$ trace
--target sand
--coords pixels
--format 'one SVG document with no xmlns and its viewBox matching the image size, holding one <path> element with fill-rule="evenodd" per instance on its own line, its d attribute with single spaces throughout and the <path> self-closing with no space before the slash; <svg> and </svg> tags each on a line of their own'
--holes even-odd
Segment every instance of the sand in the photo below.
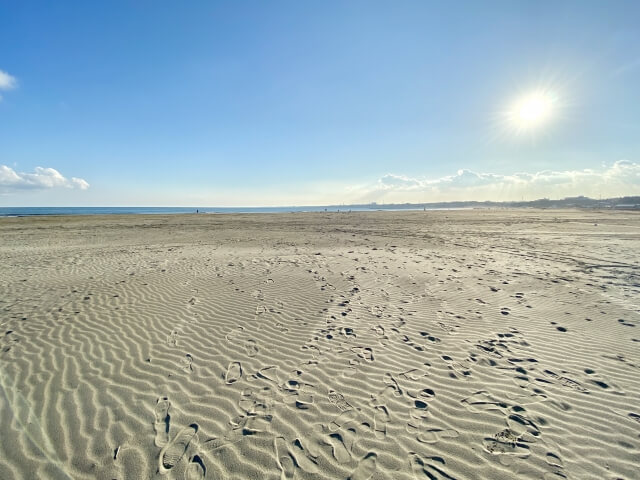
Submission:
<svg viewBox="0 0 640 480">
<path fill-rule="evenodd" d="M 507 210 L 473 211 L 61 217 L 0 219 L 0 479 L 373 479 L 640 479 L 640 214 L 632 212 Z"/>
</svg>

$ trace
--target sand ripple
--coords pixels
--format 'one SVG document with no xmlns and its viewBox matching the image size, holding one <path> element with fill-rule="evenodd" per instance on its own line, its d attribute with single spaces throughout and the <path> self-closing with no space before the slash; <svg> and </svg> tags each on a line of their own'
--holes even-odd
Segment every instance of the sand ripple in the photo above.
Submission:
<svg viewBox="0 0 640 480">
<path fill-rule="evenodd" d="M 0 479 L 52 478 L 301 479 L 528 479 L 635 478 L 640 455 L 638 431 L 640 423 L 639 286 L 640 221 L 631 212 L 443 212 L 200 216 L 0 219 L 0 263 L 2 295 L 0 311 Z"/>
</svg>

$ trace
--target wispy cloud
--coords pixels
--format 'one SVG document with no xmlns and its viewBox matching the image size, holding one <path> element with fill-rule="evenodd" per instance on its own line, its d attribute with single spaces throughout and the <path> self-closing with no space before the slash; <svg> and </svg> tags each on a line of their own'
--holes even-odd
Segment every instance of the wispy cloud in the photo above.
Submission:
<svg viewBox="0 0 640 480">
<path fill-rule="evenodd" d="M 89 187 L 89 183 L 83 179 L 74 177 L 68 178 L 64 177 L 61 173 L 52 168 L 36 167 L 33 173 L 17 172 L 9 166 L 4 165 L 0 165 L 0 191 L 10 191 L 36 189 L 67 188 L 75 188 L 85 190 Z"/>
<path fill-rule="evenodd" d="M 419 202 L 455 200 L 514 200 L 524 197 L 529 199 L 547 197 L 556 198 L 577 195 L 605 196 L 636 195 L 640 193 L 640 164 L 625 160 L 620 160 L 609 166 L 604 166 L 600 169 L 566 170 L 560 171 L 548 170 L 531 173 L 524 172 L 509 174 L 500 174 L 476 172 L 466 169 L 458 170 L 455 174 L 436 178 L 413 178 L 396 174 L 387 174 L 372 184 L 354 187 L 350 190 L 354 200 L 365 201 Z"/>
<path fill-rule="evenodd" d="M 0 70 L 0 90 L 11 90 L 17 86 L 17 79 L 3 70 Z M 2 99 L 2 95 L 0 95 L 0 102 Z"/>
<path fill-rule="evenodd" d="M 17 86 L 17 82 L 16 78 L 4 71 L 0 69 L 0 89 L 5 90 L 13 89 Z"/>
</svg>

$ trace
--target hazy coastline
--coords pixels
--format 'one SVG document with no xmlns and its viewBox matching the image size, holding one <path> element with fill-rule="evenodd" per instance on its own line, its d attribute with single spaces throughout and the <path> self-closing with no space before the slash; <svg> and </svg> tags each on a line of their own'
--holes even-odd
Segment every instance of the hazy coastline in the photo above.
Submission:
<svg viewBox="0 0 640 480">
<path fill-rule="evenodd" d="M 242 207 L 77 207 L 0 207 L 0 216 L 71 215 L 149 214 L 212 213 L 224 214 L 255 213 L 302 213 L 313 212 L 378 211 L 447 210 L 458 210 L 480 208 L 534 208 L 557 209 L 576 208 L 640 210 L 640 196 L 597 199 L 581 196 L 554 200 L 548 199 L 541 199 L 530 201 L 486 202 L 472 201 L 434 202 L 422 203 L 402 203 L 380 204 L 376 203 L 309 206 Z"/>
</svg>

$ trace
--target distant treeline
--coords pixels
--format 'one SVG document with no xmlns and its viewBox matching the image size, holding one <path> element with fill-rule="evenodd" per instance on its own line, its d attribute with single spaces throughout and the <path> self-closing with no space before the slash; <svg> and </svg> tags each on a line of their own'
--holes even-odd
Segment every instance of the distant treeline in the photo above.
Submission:
<svg viewBox="0 0 640 480">
<path fill-rule="evenodd" d="M 438 209 L 461 208 L 518 208 L 522 207 L 529 208 L 592 208 L 615 209 L 640 209 L 640 196 L 630 196 L 602 199 L 594 199 L 583 196 L 569 197 L 555 200 L 544 198 L 531 201 L 516 201 L 504 202 L 482 201 L 464 201 L 421 203 L 387 204 L 381 204 L 373 203 L 369 204 L 347 205 L 340 206 L 340 208 L 352 208 L 363 209 L 367 208 L 379 210 L 382 209 Z"/>
</svg>

